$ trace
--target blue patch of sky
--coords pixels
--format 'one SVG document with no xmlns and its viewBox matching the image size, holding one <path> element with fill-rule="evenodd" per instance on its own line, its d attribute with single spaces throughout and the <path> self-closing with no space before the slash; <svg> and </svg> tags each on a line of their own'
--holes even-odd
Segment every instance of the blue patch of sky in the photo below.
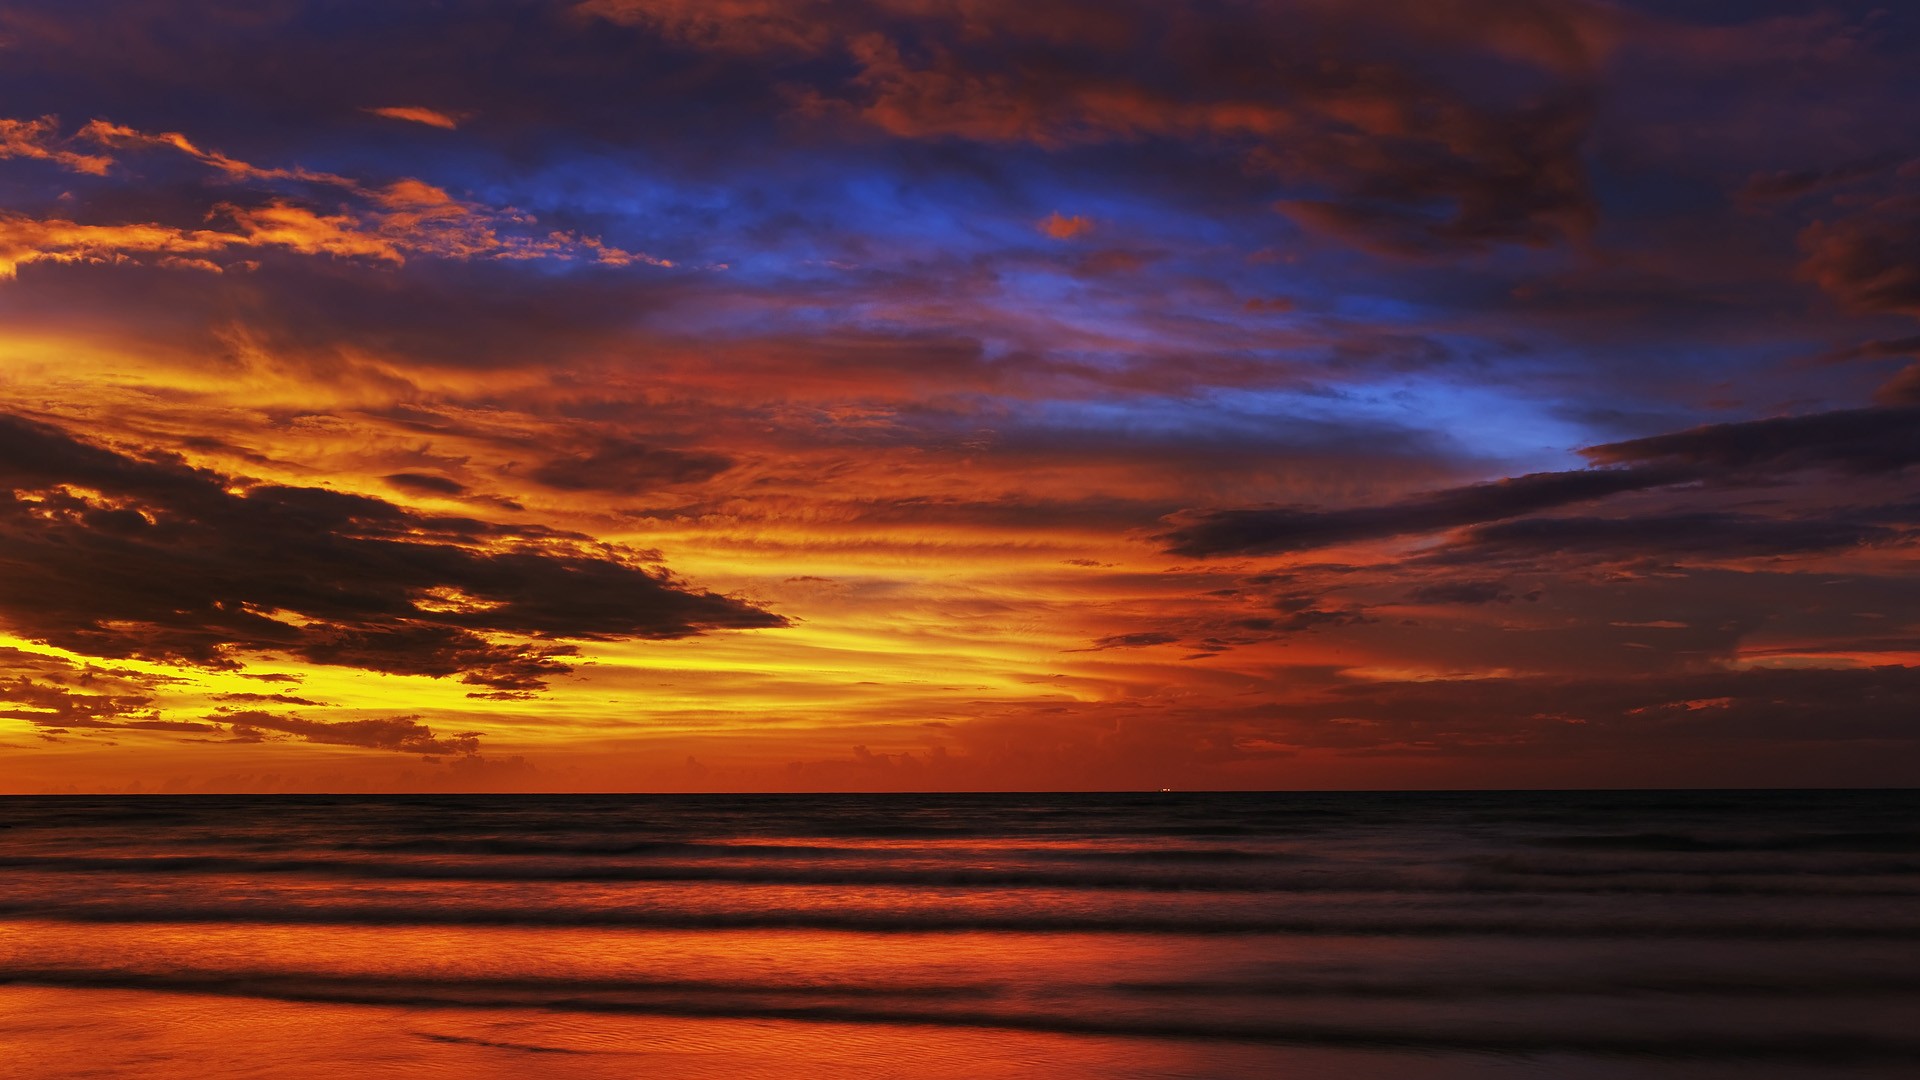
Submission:
<svg viewBox="0 0 1920 1080">
<path fill-rule="evenodd" d="M 1460 457 L 1496 463 L 1507 473 L 1580 467 L 1575 448 L 1597 442 L 1595 429 L 1547 402 L 1516 394 L 1500 387 L 1470 384 L 1423 376 L 1398 376 L 1368 383 L 1314 388 L 1235 389 L 1213 388 L 1189 395 L 1070 400 L 1054 399 L 1015 406 L 1028 424 L 1060 431 L 1096 431 L 1171 440 L 1245 439 L 1286 445 L 1296 440 L 1308 446 L 1337 432 L 1343 439 L 1371 430 L 1387 434 L 1420 433 L 1440 445 L 1457 446 Z"/>
</svg>

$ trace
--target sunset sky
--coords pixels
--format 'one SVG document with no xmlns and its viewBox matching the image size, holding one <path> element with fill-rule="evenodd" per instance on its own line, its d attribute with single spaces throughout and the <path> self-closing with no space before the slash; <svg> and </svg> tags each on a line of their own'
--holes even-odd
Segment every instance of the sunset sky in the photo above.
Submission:
<svg viewBox="0 0 1920 1080">
<path fill-rule="evenodd" d="M 1920 784 L 1920 15 L 1899 4 L 1688 0 L 1283 0 L 1186 4 L 996 0 L 611 0 L 429 4 L 29 0 L 0 8 L 0 791 L 1028 789 Z"/>
</svg>

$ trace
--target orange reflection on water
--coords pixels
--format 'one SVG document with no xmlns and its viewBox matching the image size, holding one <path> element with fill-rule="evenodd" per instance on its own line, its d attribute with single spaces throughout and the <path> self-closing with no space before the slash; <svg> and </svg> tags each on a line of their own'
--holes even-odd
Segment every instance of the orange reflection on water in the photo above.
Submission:
<svg viewBox="0 0 1920 1080">
<path fill-rule="evenodd" d="M 1354 1055 L 1334 1051 L 1239 1044 L 1223 1046 L 987 1029 L 750 1019 L 615 1016 L 520 1009 L 426 1009 L 404 1006 L 333 1006 L 197 995 L 83 991 L 0 986 L 0 1040 L 8 1047 L 11 1074 L 20 1077 L 137 1076 L 159 1080 L 212 1080 L 446 1076 L 489 1080 L 551 1075 L 592 1080 L 760 1080 L 840 1077 L 905 1078 L 1126 1077 L 1224 1075 L 1392 1077 L 1421 1062 L 1411 1055 Z M 1422 1075 L 1473 1075 L 1451 1068 Z"/>
<path fill-rule="evenodd" d="M 1047 1030 L 1049 1013 L 1067 1019 L 1090 1003 L 1074 994 L 1118 978 L 1175 977 L 1188 964 L 1169 943 L 1148 938 L 977 934 L 882 936 L 803 931 L 703 932 L 114 924 L 101 926 L 0 922 L 0 960 L 23 984 L 0 987 L 0 1036 L 24 1076 L 113 1075 L 210 1078 L 368 1075 L 745 1077 L 842 1076 L 1130 1076 L 1269 1069 L 1302 1052 L 1248 1043 L 1207 1044 Z"/>
</svg>

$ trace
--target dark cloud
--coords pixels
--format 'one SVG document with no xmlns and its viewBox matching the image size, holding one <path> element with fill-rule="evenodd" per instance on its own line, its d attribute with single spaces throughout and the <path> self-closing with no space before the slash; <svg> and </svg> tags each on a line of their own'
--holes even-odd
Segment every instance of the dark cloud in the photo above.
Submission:
<svg viewBox="0 0 1920 1080">
<path fill-rule="evenodd" d="M 665 487 L 707 481 L 733 467 L 733 460 L 722 454 L 657 447 L 635 440 L 606 438 L 588 451 L 553 457 L 529 472 L 532 479 L 549 488 L 567 491 L 599 490 L 620 493 L 641 493 Z"/>
<path fill-rule="evenodd" d="M 1513 517 L 1684 480 L 1684 474 L 1670 469 L 1602 469 L 1536 474 L 1435 492 L 1384 505 L 1336 510 L 1320 510 L 1296 507 L 1215 511 L 1198 514 L 1163 537 L 1170 553 L 1193 557 L 1288 552 L 1445 529 Z"/>
<path fill-rule="evenodd" d="M 153 727 L 164 723 L 156 719 L 156 691 L 178 679 L 168 675 L 138 672 L 92 664 L 76 664 L 60 657 L 0 646 L 0 713 L 0 717 L 25 721 L 45 729 Z"/>
<path fill-rule="evenodd" d="M 1670 752 L 1674 746 L 1697 741 L 1705 753 L 1729 752 L 1743 743 L 1833 744 L 1852 741 L 1909 744 L 1920 738 L 1912 718 L 1920 713 L 1920 667 L 1883 666 L 1870 668 L 1789 668 L 1677 672 L 1603 678 L 1552 676 L 1384 682 L 1352 681 L 1336 685 L 1323 703 L 1285 707 L 1291 737 L 1305 744 L 1347 748 L 1368 753 L 1456 751 L 1506 753 L 1544 748 L 1591 752 L 1608 748 L 1640 754 Z"/>
<path fill-rule="evenodd" d="M 133 720 L 114 725 L 123 729 L 192 734 L 211 734 L 220 731 L 216 725 L 191 721 Z"/>
<path fill-rule="evenodd" d="M 1920 317 L 1920 194 L 1891 195 L 1844 217 L 1810 224 L 1800 237 L 1806 256 L 1802 266 L 1803 273 L 1846 306 L 1860 312 L 1896 313 Z M 1920 180 L 1920 165 L 1910 165 L 1902 171 Z"/>
<path fill-rule="evenodd" d="M 1419 586 L 1409 591 L 1405 599 L 1407 603 L 1436 605 L 1453 604 L 1474 606 L 1495 603 L 1509 604 L 1517 597 L 1505 580 L 1460 580 L 1433 583 Z M 1529 593 L 1529 599 L 1537 599 L 1537 593 Z"/>
<path fill-rule="evenodd" d="M 120 727 L 139 719 L 151 719 L 154 698 L 144 693 L 92 693 L 25 676 L 0 676 L 0 718 L 24 720 L 41 727 Z"/>
<path fill-rule="evenodd" d="M 1862 473 L 1897 470 L 1920 462 L 1920 408 L 1886 407 L 1836 411 L 1705 426 L 1685 431 L 1589 447 L 1581 452 L 1597 465 L 1665 466 L 1701 470 L 1703 476 L 1726 471 L 1759 469 L 1776 472 L 1802 468 L 1830 468 Z"/>
<path fill-rule="evenodd" d="M 1629 493 L 1702 482 L 1762 482 L 1799 469 L 1832 469 L 1854 474 L 1886 474 L 1920 462 L 1920 409 L 1888 406 L 1721 424 L 1586 448 L 1582 453 L 1598 468 L 1529 475 L 1424 494 L 1383 505 L 1327 510 L 1299 507 L 1221 510 L 1191 514 L 1162 538 L 1170 553 L 1195 557 L 1281 553 L 1500 522 Z M 1886 535 L 1873 521 L 1773 521 L 1746 514 L 1658 514 L 1641 524 L 1598 518 L 1558 519 L 1477 530 L 1471 544 L 1564 544 L 1579 549 L 1578 531 L 1587 528 L 1591 545 L 1637 547 L 1667 541 L 1691 552 L 1707 551 L 1706 536 L 1724 539 L 1729 554 L 1812 551 L 1868 542 Z"/>
<path fill-rule="evenodd" d="M 1897 159 L 1884 156 L 1867 160 L 1842 164 L 1826 168 L 1771 170 L 1750 176 L 1736 192 L 1736 199 L 1746 202 L 1765 203 L 1798 198 L 1874 175 L 1897 163 Z"/>
<path fill-rule="evenodd" d="M 1905 367 L 1876 391 L 1876 400 L 1886 405 L 1897 407 L 1920 407 L 1920 362 Z"/>
<path fill-rule="evenodd" d="M 210 722 L 228 724 L 232 738 L 239 741 L 262 741 L 276 734 L 318 744 L 347 746 L 433 756 L 472 756 L 478 752 L 480 735 L 471 732 L 449 735 L 437 735 L 416 716 L 398 716 L 386 718 L 336 721 L 322 721 L 254 710 L 209 715 Z"/>
<path fill-rule="evenodd" d="M 383 479 L 400 490 L 415 494 L 457 496 L 465 494 L 467 490 L 466 486 L 446 477 L 428 474 L 408 473 L 387 474 Z"/>
<path fill-rule="evenodd" d="M 1604 560 L 1644 558 L 1668 559 L 1737 558 L 1802 554 L 1843 549 L 1895 539 L 1902 534 L 1882 525 L 1835 516 L 1817 519 L 1783 519 L 1728 513 L 1701 512 L 1634 516 L 1629 518 L 1539 517 L 1477 526 L 1421 560 L 1442 564 L 1474 561 L 1575 555 Z"/>
<path fill-rule="evenodd" d="M 1117 648 L 1137 648 L 1174 643 L 1180 639 L 1178 634 L 1160 631 L 1147 631 L 1105 636 L 1098 639 L 1087 649 L 1082 651 L 1101 651 Z"/>
<path fill-rule="evenodd" d="M 1542 247 L 1588 234 L 1598 214 L 1587 186 L 1578 147 L 1588 134 L 1593 108 L 1583 93 L 1536 107 L 1503 113 L 1462 108 L 1450 115 L 1447 126 L 1419 137 L 1379 138 L 1365 151 L 1349 151 L 1341 184 L 1349 192 L 1342 200 L 1283 200 L 1277 208 L 1305 226 L 1345 238 L 1382 254 L 1416 257 L 1447 257 L 1502 244 Z M 1340 158 L 1324 152 L 1312 156 L 1321 162 Z"/>
<path fill-rule="evenodd" d="M 80 441 L 50 426 L 0 417 L 0 485 L 13 493 L 0 509 L 0 615 L 21 635 L 100 656 L 140 657 L 227 666 L 239 652 L 266 651 L 396 673 L 458 676 L 491 692 L 527 692 L 568 668 L 560 659 L 573 650 L 552 639 L 670 638 L 709 629 L 782 626 L 782 618 L 733 599 L 690 588 L 626 551 L 544 528 L 498 526 L 464 518 L 426 516 L 373 498 L 318 489 L 247 483 L 161 456 L 133 457 Z"/>
<path fill-rule="evenodd" d="M 1857 360 L 1868 360 L 1920 356 L 1920 336 L 1908 336 L 1900 338 L 1873 340 L 1853 346 L 1831 350 L 1818 358 L 1819 363 L 1836 363 Z"/>
<path fill-rule="evenodd" d="M 1230 624 L 1233 628 L 1261 633 L 1282 635 L 1328 627 L 1337 627 L 1367 621 L 1361 612 L 1351 609 L 1327 609 L 1316 607 L 1304 607 L 1288 611 L 1281 617 L 1256 616 L 1234 619 Z"/>
<path fill-rule="evenodd" d="M 1119 531 L 1147 525 L 1173 509 L 1170 503 L 1161 500 L 1149 501 L 1111 496 L 1099 496 L 1046 500 L 1014 495 L 996 500 L 948 499 L 914 496 L 864 502 L 847 508 L 848 515 L 858 521 L 879 524 L 900 524 L 948 527 L 1000 528 L 1026 530 L 1071 527 L 1106 528 Z"/>
<path fill-rule="evenodd" d="M 1624 21 L 1597 6 L 1472 0 L 1446 5 L 1444 18 L 1425 5 L 1395 2 L 1358 8 L 1309 0 L 1267 5 L 1048 5 L 1044 11 L 997 0 L 946 10 L 873 3 L 731 5 L 724 20 L 698 5 L 640 0 L 598 0 L 579 9 L 736 62 L 769 55 L 833 58 L 854 67 L 852 80 L 819 80 L 794 91 L 805 112 L 916 139 L 1030 144 L 1050 149 L 1181 140 L 1271 179 L 1293 193 L 1279 208 L 1302 222 L 1381 252 L 1427 256 L 1461 253 L 1499 244 L 1545 245 L 1586 233 L 1596 213 L 1579 152 L 1593 119 L 1590 84 Z"/>
<path fill-rule="evenodd" d="M 255 692 L 225 692 L 211 695 L 211 700 L 222 702 L 255 703 L 271 703 L 302 706 L 320 706 L 324 703 L 289 694 L 281 693 L 272 694 Z"/>
</svg>

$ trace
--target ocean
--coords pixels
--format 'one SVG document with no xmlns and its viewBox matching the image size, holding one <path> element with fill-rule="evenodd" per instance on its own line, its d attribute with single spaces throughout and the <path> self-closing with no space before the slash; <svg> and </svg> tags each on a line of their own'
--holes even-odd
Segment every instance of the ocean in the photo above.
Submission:
<svg viewBox="0 0 1920 1080">
<path fill-rule="evenodd" d="M 9 1077 L 798 1077 L 1785 1078 L 1920 1076 L 1920 792 L 1747 792 L 12 797 L 0 800 L 0 1074 Z"/>
</svg>

